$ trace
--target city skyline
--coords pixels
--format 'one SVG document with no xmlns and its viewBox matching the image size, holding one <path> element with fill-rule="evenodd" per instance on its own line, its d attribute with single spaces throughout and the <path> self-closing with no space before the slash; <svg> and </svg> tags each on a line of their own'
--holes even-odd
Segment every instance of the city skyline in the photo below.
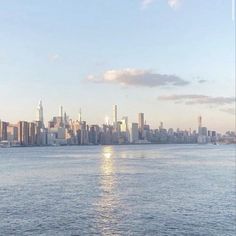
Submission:
<svg viewBox="0 0 236 236">
<path fill-rule="evenodd" d="M 5 121 L 0 120 L 0 147 L 38 146 L 53 146 L 76 145 L 112 145 L 135 144 L 177 144 L 191 144 L 195 143 L 202 144 L 212 143 L 216 145 L 216 142 L 223 143 L 235 143 L 235 132 L 231 131 L 227 131 L 224 135 L 214 130 L 209 130 L 207 126 L 205 126 L 201 116 L 198 117 L 197 122 L 197 130 L 190 128 L 184 130 L 177 128 L 176 130 L 171 127 L 165 127 L 163 121 L 161 121 L 159 127 L 152 128 L 146 120 L 145 114 L 141 112 L 137 114 L 137 120 L 133 121 L 130 121 L 128 116 L 123 116 L 119 119 L 119 109 L 117 105 L 112 105 L 112 117 L 111 121 L 106 115 L 105 120 L 106 121 L 101 124 L 96 123 L 90 124 L 83 118 L 81 108 L 79 111 L 77 119 L 73 119 L 67 114 L 62 105 L 59 106 L 58 114 L 53 116 L 50 120 L 45 121 L 44 116 L 44 110 L 42 100 L 40 100 L 36 109 L 36 113 L 35 120 L 31 121 L 26 121 L 20 120 L 15 124 Z"/>
<path fill-rule="evenodd" d="M 68 3 L 53 0 L 36 2 L 22 1 L 1 2 L 0 25 L 2 32 L 0 39 L 1 50 L 0 57 L 1 90 L 0 97 L 0 119 L 16 123 L 19 119 L 26 120 L 35 120 L 35 112 L 32 108 L 38 103 L 38 99 L 42 99 L 44 106 L 44 117 L 47 121 L 58 111 L 58 107 L 61 103 L 73 119 L 77 117 L 80 107 L 83 112 L 83 117 L 90 123 L 103 123 L 106 115 L 112 120 L 112 104 L 118 104 L 120 115 L 129 117 L 129 120 L 136 120 L 136 113 L 144 112 L 148 123 L 153 127 L 157 127 L 162 120 L 166 126 L 184 129 L 196 127 L 196 117 L 202 116 L 210 129 L 215 129 L 221 132 L 235 129 L 235 23 L 232 19 L 232 0 L 224 1 L 216 0 L 213 5 L 211 1 L 151 0 L 118 1 L 106 2 L 100 0 L 90 1 L 72 1 Z"/>
<path fill-rule="evenodd" d="M 204 124 L 208 126 L 211 130 L 215 130 L 220 133 L 224 133 L 228 131 L 236 131 L 235 126 L 231 129 L 220 130 L 213 126 L 211 121 L 206 120 L 204 116 L 200 112 L 197 116 L 193 117 L 194 121 L 190 121 L 195 125 L 187 127 L 187 125 L 184 126 L 184 123 L 179 122 L 183 126 L 171 126 L 171 120 L 168 124 L 165 120 L 157 119 L 155 123 L 150 122 L 150 120 L 156 120 L 152 117 L 148 117 L 145 112 L 141 111 L 135 111 L 132 115 L 130 112 L 125 114 L 121 113 L 122 109 L 122 106 L 118 106 L 117 104 L 113 104 L 107 112 L 102 115 L 100 120 L 92 119 L 88 119 L 86 113 L 87 113 L 85 109 L 83 109 L 83 117 L 82 114 L 82 110 L 80 106 L 77 110 L 71 113 L 76 115 L 72 116 L 68 111 L 62 104 L 58 105 L 55 109 L 48 114 L 45 114 L 45 107 L 44 102 L 40 99 L 37 106 L 31 109 L 33 114 L 34 114 L 32 119 L 21 119 L 21 117 L 15 120 L 5 119 L 1 118 L 7 116 L 0 116 L 0 121 L 5 121 L 11 124 L 15 124 L 21 121 L 32 122 L 39 121 L 46 127 L 48 123 L 53 117 L 65 115 L 71 120 L 85 121 L 90 124 L 94 124 L 101 125 L 105 124 L 114 126 L 114 129 L 116 129 L 116 124 L 120 121 L 126 116 L 129 120 L 128 124 L 132 126 L 132 123 L 138 123 L 143 125 L 148 123 L 152 129 L 157 129 L 160 125 L 164 123 L 167 128 L 172 128 L 176 130 L 178 129 L 183 130 L 198 130 L 199 117 L 204 117 Z M 144 116 L 145 113 L 145 118 L 141 118 L 140 116 Z M 131 114 L 130 116 L 126 114 Z M 143 129 L 141 126 L 139 128 Z"/>
<path fill-rule="evenodd" d="M 86 118 L 82 116 L 82 110 L 83 109 L 79 108 L 75 117 L 70 116 L 66 109 L 61 105 L 58 106 L 58 112 L 52 113 L 48 119 L 44 117 L 44 105 L 42 100 L 40 99 L 37 106 L 36 106 L 34 119 L 28 120 L 30 119 L 19 119 L 13 122 L 13 121 L 5 119 L 5 120 L 0 117 L 0 121 L 9 123 L 11 125 L 17 124 L 19 122 L 39 122 L 42 128 L 47 128 L 51 121 L 56 117 L 62 117 L 62 120 L 67 120 L 67 122 L 72 121 L 77 121 L 80 123 L 85 122 L 90 125 L 96 125 L 100 126 L 104 125 L 108 125 L 113 127 L 115 132 L 117 132 L 119 122 L 125 122 L 128 130 L 132 125 L 134 123 L 138 124 L 138 129 L 143 130 L 146 124 L 152 129 L 164 128 L 164 123 L 166 129 L 171 129 L 185 131 L 190 131 L 188 130 L 199 132 L 199 127 L 205 126 L 209 126 L 208 122 L 203 121 L 201 113 L 195 119 L 195 126 L 191 127 L 173 127 L 166 124 L 165 120 L 158 120 L 154 126 L 149 122 L 150 118 L 147 118 L 144 112 L 140 111 L 137 112 L 133 115 L 137 118 L 132 119 L 125 114 L 121 114 L 119 108 L 120 108 L 117 104 L 113 104 L 110 110 L 110 116 L 104 114 L 104 118 L 101 122 L 94 120 L 94 122 L 89 122 Z M 223 134 L 229 131 L 235 132 L 235 129 L 230 130 L 225 130 L 222 132 L 216 128 L 210 126 L 210 130 L 211 129 Z M 109 112 L 105 113 L 109 115 Z"/>
</svg>

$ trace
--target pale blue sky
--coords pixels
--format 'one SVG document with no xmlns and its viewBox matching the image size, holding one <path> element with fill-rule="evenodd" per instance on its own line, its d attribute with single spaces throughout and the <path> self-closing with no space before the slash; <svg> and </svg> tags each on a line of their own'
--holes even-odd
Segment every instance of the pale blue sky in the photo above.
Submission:
<svg viewBox="0 0 236 236">
<path fill-rule="evenodd" d="M 35 119 L 35 109 L 39 99 L 43 100 L 46 121 L 57 114 L 59 105 L 63 105 L 71 118 L 76 118 L 78 110 L 82 106 L 84 119 L 91 123 L 103 123 L 105 115 L 111 116 L 111 104 L 117 104 L 119 109 L 119 118 L 128 114 L 130 121 L 136 121 L 138 112 L 144 112 L 148 123 L 155 129 L 162 120 L 167 127 L 196 128 L 196 117 L 201 114 L 205 125 L 212 129 L 223 131 L 229 129 L 234 129 L 234 116 L 230 113 L 235 106 L 229 98 L 235 97 L 234 23 L 231 15 L 232 0 L 150 0 L 146 1 L 138 0 L 49 0 L 40 0 L 36 1 L 26 0 L 0 0 L 0 118 L 14 122 L 20 119 L 31 120 Z M 165 86 L 158 84 L 152 87 L 148 86 L 150 78 L 147 73 L 152 73 L 158 79 L 163 80 L 162 75 L 174 75 L 189 83 L 185 85 L 176 86 L 172 84 Z M 114 69 L 115 82 L 110 83 L 102 74 Z M 123 72 L 128 68 L 134 72 L 141 71 L 141 86 L 136 77 Z M 204 101 L 196 99 L 189 95 L 204 95 Z M 92 76 L 100 82 L 88 81 L 88 76 Z M 177 100 L 173 95 L 188 95 Z M 172 96 L 173 99 L 159 99 L 164 96 Z M 224 104 L 218 101 L 225 98 Z M 170 2 L 179 4 L 170 6 Z M 198 82 L 204 80 L 203 84 Z"/>
</svg>

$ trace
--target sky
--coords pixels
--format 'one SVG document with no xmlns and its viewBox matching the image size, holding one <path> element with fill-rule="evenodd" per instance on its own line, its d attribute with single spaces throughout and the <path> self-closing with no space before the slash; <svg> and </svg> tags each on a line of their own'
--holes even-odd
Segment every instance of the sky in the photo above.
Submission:
<svg viewBox="0 0 236 236">
<path fill-rule="evenodd" d="M 42 98 L 44 110 L 44 117 L 46 121 L 58 114 L 59 105 L 62 105 L 69 116 L 73 119 L 77 119 L 79 109 L 82 108 L 82 118 L 91 124 L 103 124 L 105 116 L 112 117 L 112 104 L 118 104 L 118 118 L 129 116 L 129 122 L 137 122 L 137 114 L 143 111 L 147 123 L 153 128 L 157 128 L 162 120 L 166 128 L 197 129 L 197 116 L 203 116 L 203 125 L 220 132 L 235 129 L 235 22 L 232 7 L 233 0 L 95 0 L 49 0 L 32 1 L 28 0 L 0 0 L 0 119 L 12 122 L 20 120 L 34 120 L 38 103 Z"/>
</svg>

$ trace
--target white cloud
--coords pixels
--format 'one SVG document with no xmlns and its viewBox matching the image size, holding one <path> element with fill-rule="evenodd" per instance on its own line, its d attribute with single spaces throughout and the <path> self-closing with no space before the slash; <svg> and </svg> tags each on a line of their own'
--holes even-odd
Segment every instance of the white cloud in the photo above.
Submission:
<svg viewBox="0 0 236 236">
<path fill-rule="evenodd" d="M 87 77 L 87 81 L 88 80 L 92 82 L 103 83 L 110 83 L 122 85 L 127 86 L 137 86 L 148 87 L 167 86 L 171 85 L 172 86 L 184 86 L 188 84 L 189 84 L 189 82 L 175 75 L 161 74 L 151 72 L 153 71 L 137 69 L 133 69 L 127 68 L 129 69 L 115 70 L 111 70 L 107 71 L 101 76 L 94 76 L 92 75 Z"/>
<path fill-rule="evenodd" d="M 142 0 L 142 8 L 147 8 L 149 6 L 153 3 L 154 3 L 155 0 Z"/>
<path fill-rule="evenodd" d="M 171 8 L 175 9 L 179 6 L 180 2 L 180 0 L 168 0 L 168 3 Z"/>
<path fill-rule="evenodd" d="M 173 9 L 179 8 L 177 7 L 180 5 L 180 1 L 182 0 L 167 0 L 168 5 Z M 142 9 L 145 9 L 154 3 L 156 0 L 142 0 L 141 5 L 142 5 Z"/>
</svg>

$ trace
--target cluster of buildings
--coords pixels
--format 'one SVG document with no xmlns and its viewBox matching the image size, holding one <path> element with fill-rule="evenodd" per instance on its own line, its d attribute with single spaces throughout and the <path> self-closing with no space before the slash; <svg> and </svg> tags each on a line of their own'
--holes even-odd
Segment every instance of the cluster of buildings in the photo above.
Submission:
<svg viewBox="0 0 236 236">
<path fill-rule="evenodd" d="M 133 144 L 164 143 L 205 143 L 223 141 L 227 140 L 230 142 L 236 142 L 236 137 L 234 132 L 230 132 L 223 136 L 202 126 L 202 118 L 198 117 L 198 131 L 184 130 L 175 130 L 171 128 L 166 129 L 161 121 L 160 125 L 158 129 L 151 129 L 145 120 L 144 113 L 139 113 L 138 116 L 137 123 L 129 123 L 126 116 L 119 120 L 118 121 L 117 105 L 113 105 L 113 110 L 112 123 L 110 124 L 108 118 L 102 126 L 96 125 L 98 124 L 90 125 L 82 120 L 81 109 L 77 120 L 68 119 L 69 118 L 61 105 L 60 107 L 58 116 L 54 116 L 45 127 L 43 112 L 43 108 L 42 101 L 40 101 L 37 110 L 36 119 L 34 122 L 20 121 L 16 124 L 12 124 L 0 120 L 0 147 L 21 146 L 48 146 L 69 145 L 98 145 Z"/>
</svg>

